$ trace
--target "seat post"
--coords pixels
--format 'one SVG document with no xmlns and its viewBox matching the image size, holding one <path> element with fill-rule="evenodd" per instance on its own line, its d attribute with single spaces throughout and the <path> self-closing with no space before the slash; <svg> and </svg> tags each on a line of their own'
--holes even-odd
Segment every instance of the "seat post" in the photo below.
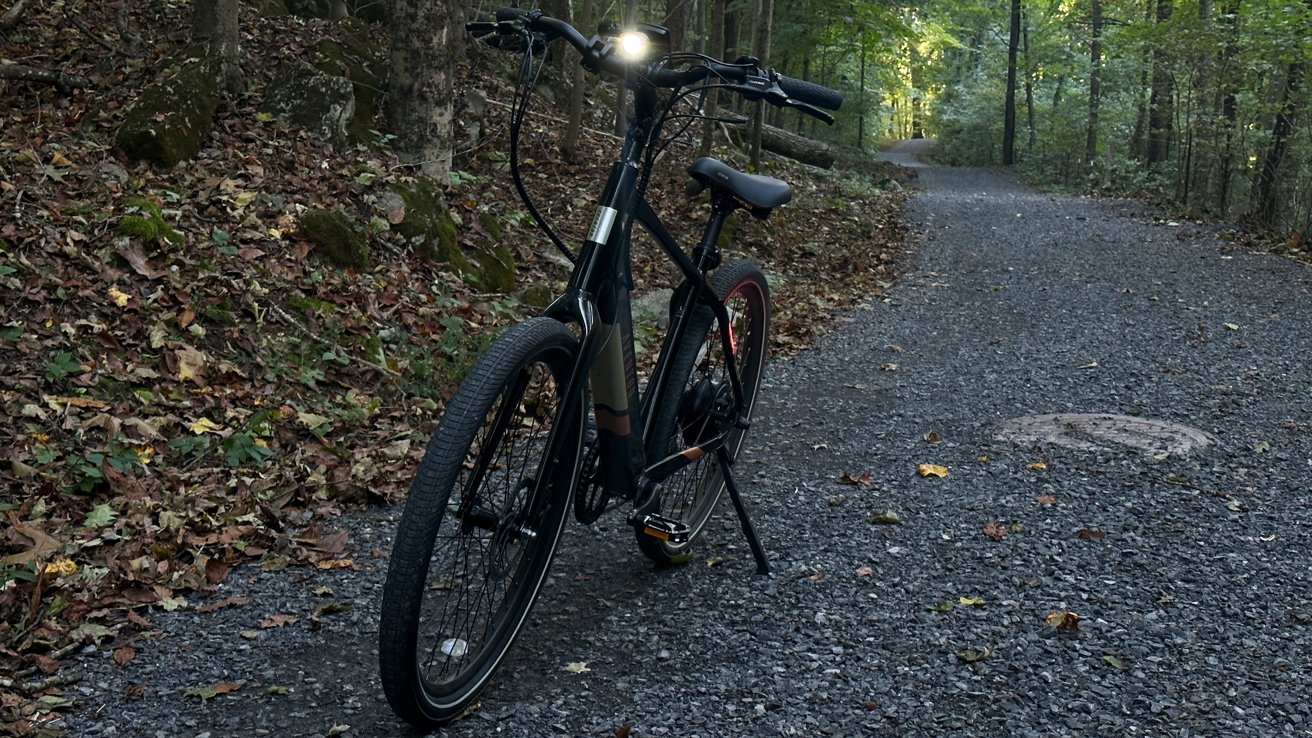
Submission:
<svg viewBox="0 0 1312 738">
<path fill-rule="evenodd" d="M 739 206 L 733 197 L 717 190 L 712 190 L 712 211 L 705 226 L 701 242 L 694 250 L 692 255 L 695 263 L 700 271 L 707 272 L 719 266 L 722 257 L 718 248 L 718 240 L 728 216 Z"/>
</svg>

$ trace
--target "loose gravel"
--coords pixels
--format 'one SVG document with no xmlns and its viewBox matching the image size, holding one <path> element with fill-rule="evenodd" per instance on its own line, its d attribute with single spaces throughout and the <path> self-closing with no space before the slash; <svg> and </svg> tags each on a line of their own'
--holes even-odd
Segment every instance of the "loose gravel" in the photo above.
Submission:
<svg viewBox="0 0 1312 738">
<path fill-rule="evenodd" d="M 882 300 L 849 315 L 818 349 L 773 365 L 739 474 L 775 572 L 758 577 L 727 503 L 689 566 L 655 571 L 638 553 L 619 515 L 587 530 L 572 523 L 543 598 L 519 644 L 473 714 L 435 736 L 617 736 L 747 736 L 1300 736 L 1312 733 L 1312 526 L 1306 500 L 1312 469 L 1312 372 L 1305 353 L 1312 330 L 1312 271 L 1293 263 L 1233 246 L 1215 226 L 1175 221 L 1137 202 L 1039 194 L 1002 172 L 924 167 L 909 209 L 921 247 L 918 266 Z M 81 657 L 84 681 L 68 690 L 85 704 L 65 721 L 76 736 L 392 736 L 409 734 L 385 706 L 375 671 L 376 608 L 397 510 L 378 509 L 348 521 L 357 570 L 261 572 L 237 569 L 213 599 L 248 597 L 251 602 L 200 615 L 193 608 L 148 615 L 161 636 L 136 642 L 136 658 L 120 668 L 107 648 Z M 1185 455 L 1111 444 L 1089 450 L 997 440 L 998 427 L 1009 419 L 1053 413 L 1107 413 L 1186 425 L 1216 441 Z M 224 684 L 238 687 L 205 700 L 184 690 Z M 947 478 L 916 476 L 923 463 L 945 466 Z M 300 618 L 275 629 L 259 623 L 281 613 Z"/>
</svg>

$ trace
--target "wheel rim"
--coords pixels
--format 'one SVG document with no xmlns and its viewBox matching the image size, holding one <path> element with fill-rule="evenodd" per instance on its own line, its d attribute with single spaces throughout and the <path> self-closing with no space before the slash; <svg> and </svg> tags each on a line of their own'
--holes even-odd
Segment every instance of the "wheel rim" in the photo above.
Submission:
<svg viewBox="0 0 1312 738">
<path fill-rule="evenodd" d="M 670 443 L 672 447 L 679 448 L 712 438 L 721 430 L 726 410 L 732 408 L 733 399 L 720 337 L 713 324 L 704 338 L 682 393 Z M 729 290 L 724 299 L 730 318 L 730 336 L 736 362 L 741 374 L 748 417 L 754 405 L 765 356 L 765 296 L 757 282 L 745 278 Z M 685 522 L 690 528 L 689 542 L 703 528 L 723 490 L 723 481 L 714 455 L 707 455 L 664 481 L 661 505 L 663 515 Z M 731 456 L 736 457 L 744 438 L 744 430 L 734 429 L 727 438 L 726 445 Z M 667 551 L 676 552 L 689 544 L 666 544 Z"/>
<path fill-rule="evenodd" d="M 551 509 L 549 485 L 539 485 L 545 449 L 562 390 L 549 365 L 540 361 L 526 367 L 488 413 L 475 438 L 449 498 L 435 538 L 418 619 L 416 653 L 419 677 L 426 698 L 439 709 L 455 704 L 486 681 L 517 632 L 540 583 L 527 581 L 545 568 L 539 557 L 549 556 L 564 511 Z"/>
</svg>

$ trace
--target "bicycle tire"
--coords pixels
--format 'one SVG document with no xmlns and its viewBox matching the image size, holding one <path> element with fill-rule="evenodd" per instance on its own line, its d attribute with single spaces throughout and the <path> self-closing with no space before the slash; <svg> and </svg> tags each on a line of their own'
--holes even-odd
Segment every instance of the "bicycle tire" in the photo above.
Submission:
<svg viewBox="0 0 1312 738">
<path fill-rule="evenodd" d="M 658 460 L 717 433 L 713 417 L 704 410 L 706 397 L 717 397 L 722 401 L 733 398 L 726 377 L 722 341 L 711 307 L 698 303 L 672 358 L 658 405 L 654 409 L 647 449 L 649 462 Z M 749 261 L 732 261 L 717 270 L 710 279 L 712 290 L 729 309 L 734 347 L 744 391 L 745 411 L 749 419 L 756 399 L 767 354 L 769 327 L 769 288 L 760 267 Z M 688 539 L 682 543 L 670 543 L 637 531 L 637 541 L 644 555 L 660 564 L 673 563 L 683 557 L 706 525 L 724 490 L 724 479 L 714 455 L 707 455 L 678 471 L 661 484 L 658 513 L 689 526 Z M 744 439 L 745 430 L 733 429 L 725 442 L 731 458 L 736 458 Z M 686 283 L 674 292 L 672 308 L 678 309 L 690 288 Z"/>
<path fill-rule="evenodd" d="M 474 701 L 510 649 L 542 587 L 563 528 L 580 455 L 582 407 L 571 415 L 560 457 L 546 459 L 546 443 L 579 351 L 577 339 L 563 324 L 545 317 L 512 326 L 476 363 L 451 399 L 414 478 L 396 536 L 383 592 L 379 636 L 380 675 L 388 702 L 399 717 L 418 727 L 430 728 L 460 716 Z"/>
</svg>

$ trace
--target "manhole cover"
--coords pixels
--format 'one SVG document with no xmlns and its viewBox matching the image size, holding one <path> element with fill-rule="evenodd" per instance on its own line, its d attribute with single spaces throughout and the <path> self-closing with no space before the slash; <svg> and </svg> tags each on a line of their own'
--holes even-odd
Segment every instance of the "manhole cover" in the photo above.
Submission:
<svg viewBox="0 0 1312 738">
<path fill-rule="evenodd" d="M 1043 443 L 1090 451 L 1104 450 L 1116 446 L 1127 446 L 1153 453 L 1163 452 L 1180 455 L 1211 445 L 1216 440 L 1202 431 L 1172 422 L 1108 414 L 1049 414 L 1027 416 L 1006 421 L 1000 425 L 995 436 L 997 440 L 1026 444 Z"/>
</svg>

